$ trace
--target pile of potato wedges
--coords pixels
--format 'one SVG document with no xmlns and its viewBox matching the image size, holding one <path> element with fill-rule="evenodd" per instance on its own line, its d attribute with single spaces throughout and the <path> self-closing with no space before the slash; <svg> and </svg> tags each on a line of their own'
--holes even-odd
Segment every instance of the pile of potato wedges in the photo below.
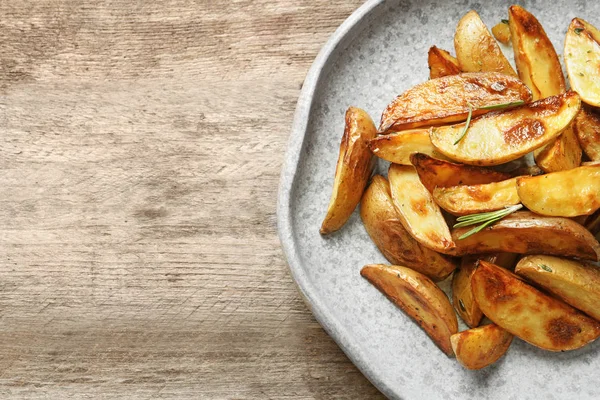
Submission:
<svg viewBox="0 0 600 400">
<path fill-rule="evenodd" d="M 364 228 L 390 265 L 376 264 L 364 266 L 360 274 L 418 323 L 444 353 L 455 357 L 467 369 L 481 369 L 505 355 L 514 336 L 542 349 L 560 351 L 578 349 L 600 337 L 600 269 L 594 262 L 600 261 L 600 245 L 596 237 L 600 229 L 600 31 L 584 19 L 573 18 L 566 35 L 563 54 L 570 86 L 569 90 L 558 55 L 539 21 L 528 11 L 517 5 L 509 7 L 508 17 L 489 30 L 475 11 L 468 12 L 458 23 L 454 39 L 455 56 L 433 45 L 428 54 L 430 79 L 398 95 L 384 110 L 378 128 L 366 112 L 353 106 L 347 110 L 331 199 L 320 232 L 324 235 L 340 230 L 359 204 Z M 377 158 L 390 162 L 387 178 L 373 173 Z M 512 46 L 516 71 L 504 54 L 498 42 Z M 435 283 L 451 278 L 451 300 Z M 459 332 L 458 315 L 470 329 Z"/>
</svg>

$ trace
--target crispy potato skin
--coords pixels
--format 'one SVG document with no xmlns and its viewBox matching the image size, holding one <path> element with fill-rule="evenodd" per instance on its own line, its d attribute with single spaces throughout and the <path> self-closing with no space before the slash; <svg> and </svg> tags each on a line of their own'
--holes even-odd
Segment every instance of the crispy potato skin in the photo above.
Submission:
<svg viewBox="0 0 600 400">
<path fill-rule="evenodd" d="M 504 329 L 495 324 L 489 324 L 484 326 L 463 331 L 455 334 L 451 336 L 451 342 L 453 350 L 459 363 L 469 370 L 478 370 L 494 363 L 505 354 L 512 342 L 514 336 Z"/>
<path fill-rule="evenodd" d="M 580 18 L 574 18 L 571 23 L 566 34 L 564 53 L 566 69 L 568 74 L 572 89 L 578 92 L 584 102 L 595 107 L 600 107 L 600 79 L 598 79 L 598 72 L 600 69 L 600 31 L 592 25 Z"/>
<path fill-rule="evenodd" d="M 365 192 L 361 201 L 360 214 L 365 227 L 372 240 L 386 258 L 393 264 L 405 265 L 428 276 L 435 281 L 444 280 L 456 267 L 456 260 L 442 255 L 419 244 L 406 230 L 402 224 L 398 213 L 394 206 L 388 181 L 380 175 L 376 175 Z"/>
<path fill-rule="evenodd" d="M 433 197 L 436 203 L 445 210 L 450 213 L 457 216 L 479 213 L 502 209 L 506 206 L 515 205 L 520 203 L 516 183 L 518 178 L 513 178 L 504 181 L 477 185 L 461 185 L 452 187 L 442 188 L 439 187 L 433 190 Z"/>
<path fill-rule="evenodd" d="M 600 253 L 600 245 L 590 232 L 582 226 L 567 218 L 557 217 L 546 217 L 525 211 L 520 211 L 512 214 L 479 232 L 461 240 L 457 239 L 473 227 L 456 228 L 452 230 L 452 236 L 456 244 L 455 255 L 475 254 L 497 252 L 509 252 L 523 254 L 546 254 L 580 258 L 588 260 L 597 261 Z"/>
<path fill-rule="evenodd" d="M 450 337 L 458 331 L 458 324 L 456 316 L 446 295 L 426 276 L 403 266 L 367 265 L 361 271 L 361 275 L 365 278 L 383 293 L 396 305 L 410 317 L 416 321 L 431 338 L 441 350 L 449 356 L 453 355 Z"/>
<path fill-rule="evenodd" d="M 593 161 L 600 161 L 600 111 L 584 105 L 575 119 L 574 130 L 581 146 L 586 155 Z"/>
<path fill-rule="evenodd" d="M 480 107 L 522 100 L 528 102 L 531 98 L 531 94 L 528 88 L 518 78 L 492 72 L 484 73 L 464 73 L 457 75 L 451 75 L 435 79 L 431 79 L 408 90 L 400 95 L 386 107 L 382 115 L 379 129 L 379 133 L 388 133 L 394 131 L 399 131 L 426 126 L 447 124 L 466 120 L 470 104 L 475 110 L 473 116 L 485 114 L 488 110 L 479 110 Z"/>
<path fill-rule="evenodd" d="M 541 215 L 553 216 L 572 217 L 583 215 L 590 215 L 600 208 L 600 165 L 590 165 L 534 177 L 521 177 L 517 179 L 517 192 L 521 202 L 530 210 Z"/>
<path fill-rule="evenodd" d="M 449 126 L 435 127 L 430 130 L 431 141 L 436 149 L 452 160 L 456 160 L 467 164 L 485 166 L 499 165 L 516 159 L 554 140 L 564 129 L 568 127 L 579 111 L 581 104 L 579 97 L 575 92 L 570 91 L 560 95 L 550 97 L 509 110 L 502 112 L 491 113 L 472 120 L 466 133 L 459 143 L 454 144 L 464 131 L 465 123 Z"/>
<path fill-rule="evenodd" d="M 501 22 L 497 24 L 491 30 L 494 37 L 500 42 L 506 45 L 507 45 L 511 42 L 511 38 L 510 29 L 508 24 L 503 22 Z"/>
<path fill-rule="evenodd" d="M 439 159 L 446 159 L 446 157 L 435 149 L 431 143 L 429 135 L 429 129 L 419 129 L 411 130 L 385 135 L 381 135 L 369 141 L 369 147 L 376 156 L 390 162 L 403 165 L 411 165 L 410 159 L 410 155 L 415 152 L 427 154 Z"/>
<path fill-rule="evenodd" d="M 459 74 L 461 71 L 457 60 L 448 52 L 433 45 L 429 50 L 428 55 L 428 64 L 430 72 L 430 79 L 440 78 L 446 76 Z"/>
<path fill-rule="evenodd" d="M 481 167 L 477 167 L 469 165 L 458 164 L 434 158 L 426 154 L 418 153 L 410 155 L 410 161 L 415 168 L 424 186 L 432 193 L 436 187 L 442 188 L 463 185 L 476 185 L 502 181 L 511 178 L 510 174 L 504 173 Z"/>
<path fill-rule="evenodd" d="M 600 334 L 600 323 L 587 316 L 561 301 L 544 294 L 526 283 L 507 270 L 481 260 L 471 279 L 473 294 L 476 301 L 485 315 L 495 323 L 509 332 L 535 346 L 552 351 L 560 351 L 573 350 L 584 346 L 597 338 Z"/>
<path fill-rule="evenodd" d="M 372 173 L 375 159 L 368 147 L 368 141 L 377 135 L 377 131 L 373 122 L 366 112 L 357 108 L 351 107 L 346 111 L 345 120 L 345 129 L 342 137 L 332 193 L 328 209 L 320 230 L 320 234 L 328 234 L 338 230 L 345 224 L 360 201 L 364 190 Z"/>
<path fill-rule="evenodd" d="M 413 166 L 407 166 L 392 164 L 389 169 L 388 176 L 393 203 L 399 214 L 400 220 L 407 231 L 422 245 L 435 251 L 446 253 L 455 247 L 448 227 L 439 207 L 434 201 L 431 194 L 422 184 Z"/>
<path fill-rule="evenodd" d="M 454 44 L 458 62 L 461 69 L 466 72 L 497 72 L 516 77 L 516 73 L 504 55 L 478 14 L 474 11 L 470 11 L 459 21 L 454 38 Z"/>
<path fill-rule="evenodd" d="M 515 270 L 517 274 L 524 277 L 574 307 L 582 311 L 596 320 L 600 320 L 600 310 L 598 306 L 600 302 L 600 269 L 592 264 L 545 255 L 533 255 L 525 257 L 519 261 Z"/>
</svg>

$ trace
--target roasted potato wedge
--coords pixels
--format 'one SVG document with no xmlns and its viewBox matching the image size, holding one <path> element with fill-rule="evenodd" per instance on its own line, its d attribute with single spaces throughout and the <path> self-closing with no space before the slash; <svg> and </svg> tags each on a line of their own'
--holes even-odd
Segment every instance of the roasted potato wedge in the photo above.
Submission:
<svg viewBox="0 0 600 400">
<path fill-rule="evenodd" d="M 545 255 L 534 255 L 525 257 L 519 261 L 515 270 L 517 274 L 524 277 L 574 307 L 594 318 L 600 320 L 600 278 L 600 268 L 592 264 Z"/>
<path fill-rule="evenodd" d="M 480 108 L 485 106 L 520 101 L 528 102 L 531 98 L 530 90 L 521 81 L 514 77 L 492 72 L 485 73 L 466 73 L 433 79 L 418 85 L 406 91 L 389 104 L 382 115 L 379 131 L 383 133 L 390 131 L 399 131 L 427 126 L 447 124 L 466 120 L 470 107 L 474 110 L 472 115 L 477 116 L 490 111 Z"/>
<path fill-rule="evenodd" d="M 578 258 L 597 261 L 600 253 L 600 245 L 590 232 L 582 226 L 567 218 L 555 217 L 546 217 L 525 211 L 519 211 L 512 214 L 479 232 L 461 240 L 457 239 L 473 228 L 469 226 L 453 229 L 452 234 L 456 246 L 455 255 L 475 254 L 497 252 L 509 252 L 523 254 L 547 254 Z"/>
<path fill-rule="evenodd" d="M 564 53 L 566 67 L 572 89 L 580 94 L 582 101 L 593 106 L 600 107 L 600 80 L 598 76 L 600 68 L 600 31 L 589 23 L 580 18 L 576 18 L 572 20 L 566 35 Z"/>
<path fill-rule="evenodd" d="M 428 248 L 439 252 L 446 253 L 455 247 L 448 227 L 439 207 L 434 201 L 431 194 L 422 184 L 414 167 L 392 164 L 389 169 L 388 176 L 392 199 L 404 227 L 419 243 Z"/>
<path fill-rule="evenodd" d="M 511 38 L 510 29 L 508 24 L 508 20 L 503 20 L 494 26 L 491 30 L 494 37 L 500 42 L 506 45 L 511 44 Z"/>
<path fill-rule="evenodd" d="M 495 112 L 472 120 L 463 138 L 458 141 L 466 127 L 465 123 L 450 126 L 436 127 L 430 130 L 432 144 L 442 153 L 449 158 L 468 164 L 485 166 L 498 165 L 518 158 L 554 140 L 568 126 L 578 113 L 581 103 L 578 95 L 571 91 L 561 95 L 554 96 L 502 112 Z"/>
<path fill-rule="evenodd" d="M 589 158 L 594 161 L 600 161 L 600 111 L 584 105 L 581 109 L 575 120 L 574 129 L 582 149 Z"/>
<path fill-rule="evenodd" d="M 596 339 L 600 334 L 600 322 L 594 320 L 561 301 L 544 294 L 538 290 L 524 282 L 512 273 L 502 268 L 481 260 L 476 270 L 472 275 L 471 282 L 474 298 L 485 315 L 496 324 L 527 342 L 543 349 L 554 351 L 560 351 L 573 350 L 581 347 Z"/>
<path fill-rule="evenodd" d="M 515 205 L 520 203 L 516 185 L 517 177 L 503 181 L 477 185 L 464 185 L 442 188 L 439 187 L 433 190 L 433 197 L 435 201 L 441 208 L 454 215 L 458 216 L 499 210 L 507 206 Z"/>
<path fill-rule="evenodd" d="M 580 144 L 572 126 L 568 126 L 557 139 L 545 146 L 534 150 L 534 156 L 536 164 L 542 168 L 546 172 L 553 172 L 565 170 L 577 167 L 581 164 L 582 156 L 582 150 Z"/>
<path fill-rule="evenodd" d="M 438 78 L 446 76 L 459 74 L 461 71 L 459 67 L 458 62 L 450 53 L 433 45 L 429 50 L 428 55 L 428 64 L 430 72 L 430 79 Z"/>
<path fill-rule="evenodd" d="M 517 179 L 517 192 L 521 202 L 530 210 L 541 215 L 571 217 L 582 215 L 590 215 L 600 208 L 600 164 L 578 167 L 573 169 L 557 172 L 535 177 L 521 177 Z"/>
<path fill-rule="evenodd" d="M 446 157 L 437 151 L 431 143 L 429 135 L 429 129 L 421 129 L 409 130 L 385 135 L 381 135 L 369 141 L 369 147 L 373 153 L 378 157 L 396 164 L 407 165 L 411 165 L 410 160 L 410 155 L 415 152 L 422 153 L 441 159 L 446 159 Z"/>
<path fill-rule="evenodd" d="M 495 324 L 490 324 L 457 333 L 451 336 L 451 340 L 452 348 L 459 363 L 469 370 L 479 370 L 495 362 L 505 354 L 512 342 L 514 336 L 504 329 Z"/>
<path fill-rule="evenodd" d="M 512 269 L 516 261 L 517 255 L 513 253 L 493 253 L 484 255 L 470 255 L 462 258 L 460 267 L 454 273 L 452 279 L 452 297 L 454 308 L 463 321 L 471 328 L 478 326 L 483 315 L 472 295 L 470 278 L 473 272 L 474 272 L 479 260 L 481 259 L 508 269 Z"/>
<path fill-rule="evenodd" d="M 443 291 L 439 288 L 426 276 L 409 268 L 401 266 L 367 265 L 361 271 L 361 275 L 365 278 L 384 294 L 397 306 L 420 325 L 442 351 L 449 356 L 453 355 L 450 337 L 458 331 L 458 322 L 452 306 Z"/>
<path fill-rule="evenodd" d="M 516 73 L 502 52 L 500 48 L 479 16 L 476 11 L 469 11 L 459 22 L 455 32 L 454 43 L 458 62 L 462 71 L 469 72 L 497 72 L 509 75 L 516 76 Z"/>
<path fill-rule="evenodd" d="M 350 107 L 345 113 L 345 129 L 342 137 L 331 198 L 325 218 L 320 229 L 320 234 L 328 234 L 338 230 L 345 224 L 359 203 L 365 188 L 373 171 L 374 163 L 374 158 L 368 147 L 368 141 L 377 135 L 377 130 L 372 120 L 366 112 L 358 108 Z"/>
<path fill-rule="evenodd" d="M 451 258 L 442 255 L 419 244 L 406 230 L 401 223 L 399 215 L 393 204 L 389 183 L 383 176 L 376 175 L 365 192 L 361 201 L 360 214 L 365 227 L 372 240 L 390 263 L 404 265 L 424 274 L 437 281 L 445 279 L 456 267 L 456 261 Z"/>
<path fill-rule="evenodd" d="M 592 233 L 592 235 L 596 236 L 600 231 L 600 210 L 599 210 L 587 217 L 584 223 L 585 228 Z"/>
<path fill-rule="evenodd" d="M 410 155 L 410 161 L 415 168 L 424 186 L 432 193 L 436 187 L 445 188 L 460 185 L 476 185 L 502 181 L 510 178 L 509 174 L 488 169 L 481 167 L 459 164 L 434 158 L 426 154 L 418 153 Z"/>
</svg>

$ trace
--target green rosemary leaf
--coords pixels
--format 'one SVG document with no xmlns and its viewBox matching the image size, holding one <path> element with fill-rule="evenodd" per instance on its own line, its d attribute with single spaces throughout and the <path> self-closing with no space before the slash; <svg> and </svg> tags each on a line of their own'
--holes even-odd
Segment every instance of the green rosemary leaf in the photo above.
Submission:
<svg viewBox="0 0 600 400">
<path fill-rule="evenodd" d="M 505 19 L 502 19 L 501 22 L 505 24 L 509 24 L 509 20 Z"/>
<path fill-rule="evenodd" d="M 479 107 L 481 108 L 478 109 L 487 110 L 491 110 L 502 109 L 511 107 L 515 106 L 519 106 L 525 104 L 525 102 L 521 100 L 518 101 L 505 103 Z"/>
<path fill-rule="evenodd" d="M 583 30 L 584 32 L 584 28 L 575 28 L 574 31 L 577 35 L 581 35 L 580 34 Z"/>
<path fill-rule="evenodd" d="M 551 268 L 544 264 L 540 264 L 539 267 L 548 272 L 553 272 L 553 270 Z"/>
<path fill-rule="evenodd" d="M 522 208 L 522 203 L 517 205 L 504 208 L 506 209 L 490 212 L 470 215 L 457 218 L 457 223 L 452 227 L 457 228 L 480 224 L 457 238 L 461 240 L 474 234 L 482 230 L 512 213 Z"/>
<path fill-rule="evenodd" d="M 472 107 L 469 107 L 469 111 L 466 123 L 463 131 L 459 137 L 454 143 L 454 145 L 457 145 L 463 138 L 466 134 L 470 124 L 472 116 L 472 111 L 473 111 Z"/>
</svg>

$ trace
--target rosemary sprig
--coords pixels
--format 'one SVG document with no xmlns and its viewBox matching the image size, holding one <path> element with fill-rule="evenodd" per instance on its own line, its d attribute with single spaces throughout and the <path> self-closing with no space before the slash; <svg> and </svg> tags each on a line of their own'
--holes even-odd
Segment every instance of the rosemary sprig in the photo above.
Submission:
<svg viewBox="0 0 600 400">
<path fill-rule="evenodd" d="M 497 104 L 493 105 L 483 106 L 478 109 L 488 110 L 492 110 L 503 109 L 515 106 L 519 106 L 525 104 L 525 103 L 523 100 L 522 100 L 511 102 Z"/>
<path fill-rule="evenodd" d="M 539 264 L 540 268 L 541 268 L 546 271 L 549 272 L 553 272 L 551 268 L 544 264 Z"/>
<path fill-rule="evenodd" d="M 457 145 L 463 138 L 466 134 L 470 124 L 472 118 L 472 114 L 473 110 L 471 106 L 469 106 L 469 111 L 465 127 L 464 127 L 463 131 L 456 141 L 455 140 L 454 145 Z"/>
<path fill-rule="evenodd" d="M 574 31 L 577 35 L 581 35 L 580 34 L 583 30 L 584 32 L 584 28 L 575 28 Z"/>
<path fill-rule="evenodd" d="M 468 226 L 479 224 L 479 225 L 465 233 L 458 238 L 460 240 L 464 239 L 484 229 L 490 225 L 502 219 L 512 213 L 522 208 L 522 204 L 512 206 L 508 206 L 501 210 L 464 216 L 457 218 L 457 224 L 454 225 L 454 228 L 458 228 Z"/>
<path fill-rule="evenodd" d="M 501 22 L 508 25 L 509 24 L 509 20 L 505 19 L 502 19 Z"/>
</svg>

